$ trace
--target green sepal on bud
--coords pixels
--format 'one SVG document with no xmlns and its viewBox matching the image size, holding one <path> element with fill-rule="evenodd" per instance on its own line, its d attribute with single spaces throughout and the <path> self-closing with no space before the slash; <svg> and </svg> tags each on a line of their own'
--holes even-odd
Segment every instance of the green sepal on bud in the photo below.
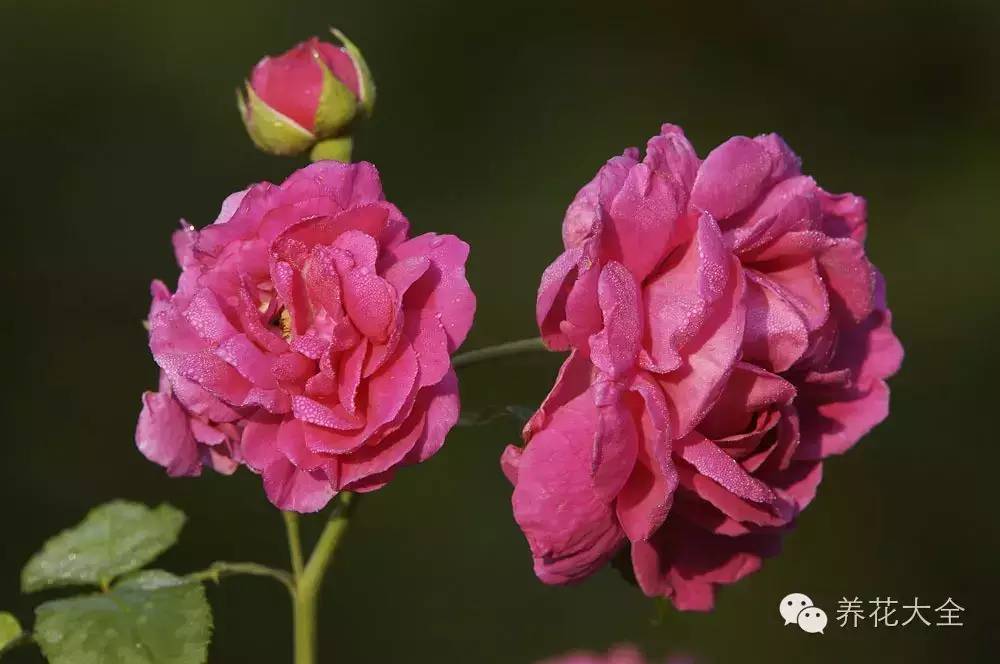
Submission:
<svg viewBox="0 0 1000 664">
<path fill-rule="evenodd" d="M 355 65 L 357 71 L 360 91 L 360 97 L 359 104 L 368 118 L 373 114 L 376 96 L 376 89 L 371 72 L 359 48 L 339 30 L 331 27 L 330 31 L 341 43 Z"/>
<path fill-rule="evenodd" d="M 313 56 L 322 73 L 322 85 L 315 116 L 315 139 L 324 139 L 339 134 L 348 127 L 355 117 L 359 104 L 352 91 L 343 83 L 335 77 L 318 52 L 314 50 Z"/>
<path fill-rule="evenodd" d="M 272 108 L 263 102 L 247 81 L 244 94 L 237 90 L 237 103 L 244 124 L 254 144 L 262 150 L 271 154 L 282 156 L 294 155 L 303 152 L 313 145 L 316 139 L 314 135 L 291 119 Z"/>
</svg>

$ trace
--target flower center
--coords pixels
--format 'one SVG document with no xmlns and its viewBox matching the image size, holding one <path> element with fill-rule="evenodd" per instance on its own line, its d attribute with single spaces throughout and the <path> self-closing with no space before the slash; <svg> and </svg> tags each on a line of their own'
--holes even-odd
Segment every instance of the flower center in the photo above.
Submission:
<svg viewBox="0 0 1000 664">
<path fill-rule="evenodd" d="M 291 342 L 292 332 L 292 320 L 290 312 L 286 308 L 282 308 L 279 315 L 278 321 L 278 325 L 280 329 L 280 334 L 287 342 Z"/>
</svg>

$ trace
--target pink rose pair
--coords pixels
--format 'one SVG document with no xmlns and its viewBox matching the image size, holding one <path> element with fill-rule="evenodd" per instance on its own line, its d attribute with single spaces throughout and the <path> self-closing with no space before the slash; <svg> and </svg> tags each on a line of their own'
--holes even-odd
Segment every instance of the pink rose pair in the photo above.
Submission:
<svg viewBox="0 0 1000 664">
<path fill-rule="evenodd" d="M 570 352 L 548 396 L 523 430 L 524 445 L 506 448 L 501 465 L 514 485 L 513 515 L 527 537 L 538 577 L 548 583 L 568 583 L 587 577 L 619 554 L 646 595 L 669 597 L 679 609 L 711 609 L 716 585 L 734 582 L 759 568 L 816 494 L 824 458 L 847 450 L 888 414 L 887 379 L 899 368 L 903 350 L 891 330 L 882 277 L 865 256 L 866 204 L 857 196 L 828 194 L 800 170 L 799 160 L 777 135 L 730 138 L 701 161 L 680 129 L 666 124 L 648 143 L 644 159 L 635 148 L 609 161 L 577 195 L 562 222 L 565 250 L 542 275 L 535 314 L 548 347 Z M 262 476 L 269 500 L 282 509 L 306 512 L 321 510 L 338 491 L 370 491 L 385 485 L 400 467 L 426 460 L 440 448 L 459 415 L 458 385 L 450 360 L 472 324 L 476 301 L 463 272 L 469 248 L 454 236 L 408 236 L 408 223 L 396 207 L 385 201 L 374 166 L 322 161 L 296 172 L 280 185 L 260 183 L 227 198 L 217 221 L 198 232 L 186 224 L 173 238 L 181 274 L 175 294 L 154 281 L 149 344 L 161 372 L 159 391 L 145 393 L 135 438 L 141 452 L 176 476 L 198 474 L 205 465 L 226 474 L 243 465 Z"/>
<path fill-rule="evenodd" d="M 152 283 L 153 301 L 149 317 L 150 347 L 161 372 L 159 392 L 145 394 L 136 434 L 139 450 L 174 476 L 197 475 L 205 465 L 226 474 L 243 465 L 262 476 L 268 498 L 281 509 L 308 512 L 319 510 L 339 491 L 369 492 L 386 484 L 399 467 L 423 461 L 438 451 L 459 415 L 458 387 L 449 357 L 467 336 L 476 304 L 464 274 L 468 246 L 456 237 L 430 234 L 409 238 L 407 219 L 385 198 L 374 166 L 325 161 L 300 169 L 279 186 L 263 182 L 227 198 L 216 221 L 198 232 L 186 224 L 174 236 L 175 252 L 182 271 L 175 294 L 159 281 Z"/>
<path fill-rule="evenodd" d="M 756 570 L 815 495 L 825 457 L 846 451 L 887 415 L 889 394 L 885 380 L 899 368 L 903 350 L 891 330 L 882 277 L 865 256 L 866 209 L 858 196 L 829 194 L 801 172 L 799 160 L 777 135 L 731 138 L 700 160 L 680 129 L 667 124 L 648 143 L 644 159 L 634 148 L 608 162 L 570 204 L 563 223 L 564 253 L 544 272 L 538 294 L 537 320 L 548 347 L 570 352 L 548 397 L 524 428 L 524 447 L 508 446 L 501 463 L 515 487 L 512 499 L 515 518 L 527 537 L 540 580 L 562 584 L 587 577 L 621 552 L 629 557 L 636 582 L 648 596 L 668 596 L 679 609 L 707 610 L 713 606 L 715 585 L 734 582 Z"/>
</svg>

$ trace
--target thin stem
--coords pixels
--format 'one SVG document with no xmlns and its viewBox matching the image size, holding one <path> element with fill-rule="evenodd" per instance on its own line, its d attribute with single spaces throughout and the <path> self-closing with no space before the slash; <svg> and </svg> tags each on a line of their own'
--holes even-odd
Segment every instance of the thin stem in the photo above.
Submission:
<svg viewBox="0 0 1000 664">
<path fill-rule="evenodd" d="M 282 513 L 286 528 L 293 578 L 297 581 L 301 577 L 304 567 L 299 526 L 298 513 L 283 511 Z"/>
<path fill-rule="evenodd" d="M 209 580 L 218 583 L 223 576 L 244 575 L 267 577 L 277 580 L 281 583 L 294 595 L 295 591 L 295 585 L 291 575 L 285 571 L 250 562 L 236 562 L 218 561 L 211 564 L 207 569 L 190 573 L 185 576 L 188 580 L 201 582 Z"/>
<path fill-rule="evenodd" d="M 452 358 L 452 366 L 457 369 L 477 363 L 514 355 L 547 350 L 541 338 L 531 338 L 508 342 L 458 354 Z"/>
<path fill-rule="evenodd" d="M 348 523 L 352 495 L 348 492 L 342 492 L 332 510 L 328 521 L 302 573 L 297 579 L 293 596 L 294 642 L 294 664 L 316 664 L 316 616 L 317 600 L 322 581 Z"/>
</svg>

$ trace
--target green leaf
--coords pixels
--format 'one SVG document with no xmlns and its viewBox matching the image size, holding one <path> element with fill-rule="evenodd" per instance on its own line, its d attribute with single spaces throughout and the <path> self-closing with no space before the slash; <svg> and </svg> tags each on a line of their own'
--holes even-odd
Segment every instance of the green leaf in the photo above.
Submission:
<svg viewBox="0 0 1000 664">
<path fill-rule="evenodd" d="M 107 592 L 48 602 L 36 608 L 35 639 L 50 664 L 199 664 L 206 661 L 212 626 L 211 612 L 201 583 L 185 580 L 159 570 L 140 572 L 124 579 Z"/>
<path fill-rule="evenodd" d="M 5 612 L 0 612 L 0 653 L 3 653 L 6 647 L 20 638 L 23 633 L 22 627 L 16 618 L 12 614 Z"/>
<path fill-rule="evenodd" d="M 80 524 L 61 533 L 47 541 L 41 551 L 33 556 L 22 571 L 21 583 L 23 592 L 32 592 L 47 588 L 80 585 L 95 585 L 106 586 L 117 576 L 143 567 L 175 543 L 185 520 L 184 514 L 166 503 L 152 510 L 141 504 L 124 501 L 113 501 L 92 509 Z"/>
</svg>

